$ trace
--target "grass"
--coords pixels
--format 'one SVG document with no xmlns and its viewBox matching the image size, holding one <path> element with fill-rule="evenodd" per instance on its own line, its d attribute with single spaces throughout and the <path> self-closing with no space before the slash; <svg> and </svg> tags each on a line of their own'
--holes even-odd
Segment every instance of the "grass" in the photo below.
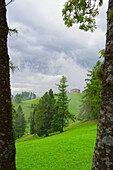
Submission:
<svg viewBox="0 0 113 170">
<path fill-rule="evenodd" d="M 91 121 L 89 122 L 82 122 L 76 123 L 67 128 L 65 132 L 48 137 L 44 138 L 40 138 L 35 135 L 35 136 L 31 135 L 21 138 L 16 141 L 16 156 L 17 170 L 90 170 L 92 165 L 92 159 L 93 155 L 96 136 L 97 128 L 97 122 L 95 121 Z"/>
<path fill-rule="evenodd" d="M 85 94 L 81 93 L 71 93 L 73 94 L 68 94 L 68 98 L 71 99 L 69 103 L 69 109 L 70 113 L 74 114 L 74 116 L 75 114 L 77 118 L 80 110 L 80 107 L 82 96 Z"/>
<path fill-rule="evenodd" d="M 28 121 L 29 115 L 30 117 L 30 111 L 31 113 L 34 109 L 35 108 L 31 108 L 31 104 L 37 104 L 39 100 L 39 98 L 36 99 L 23 101 L 17 104 L 18 103 L 14 103 L 14 107 L 17 111 L 19 105 L 21 105 L 23 111 L 25 116 L 26 121 Z"/>
</svg>

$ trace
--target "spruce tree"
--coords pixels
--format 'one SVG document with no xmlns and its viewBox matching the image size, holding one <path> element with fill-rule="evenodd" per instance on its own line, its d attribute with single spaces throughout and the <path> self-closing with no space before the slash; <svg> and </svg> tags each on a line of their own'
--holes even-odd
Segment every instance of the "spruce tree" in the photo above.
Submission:
<svg viewBox="0 0 113 170">
<path fill-rule="evenodd" d="M 36 133 L 40 136 L 44 135 L 48 136 L 49 135 L 48 131 L 51 130 L 51 121 L 53 120 L 54 110 L 55 101 L 52 89 L 50 89 L 49 93 L 47 92 L 45 93 L 39 101 L 39 102 L 36 108 L 35 121 L 35 127 Z"/>
<path fill-rule="evenodd" d="M 55 107 L 55 111 L 53 117 L 53 121 L 52 119 L 51 125 L 52 131 L 57 131 L 55 132 L 60 131 L 61 132 L 62 131 L 61 128 L 62 130 L 61 125 L 61 118 L 59 113 L 58 115 L 58 106 L 56 102 Z"/>
<path fill-rule="evenodd" d="M 59 92 L 57 96 L 58 96 L 57 105 L 57 110 L 56 114 L 58 114 L 54 116 L 53 124 L 55 124 L 55 122 L 57 122 L 58 128 L 59 130 L 60 128 L 60 132 L 63 132 L 63 127 L 65 127 L 68 123 L 69 119 L 73 120 L 74 122 L 74 115 L 71 114 L 68 109 L 69 100 L 67 94 L 67 90 L 65 89 L 69 86 L 65 83 L 67 83 L 67 78 L 64 76 L 63 75 L 60 81 L 60 84 L 57 84 Z"/>
<path fill-rule="evenodd" d="M 17 110 L 17 113 L 16 118 L 13 119 L 14 134 L 15 139 L 22 137 L 24 135 L 26 126 L 26 123 L 23 112 L 21 105 L 20 104 Z"/>
<path fill-rule="evenodd" d="M 17 112 L 22 114 L 23 112 L 21 105 L 19 105 L 17 111 Z"/>
</svg>

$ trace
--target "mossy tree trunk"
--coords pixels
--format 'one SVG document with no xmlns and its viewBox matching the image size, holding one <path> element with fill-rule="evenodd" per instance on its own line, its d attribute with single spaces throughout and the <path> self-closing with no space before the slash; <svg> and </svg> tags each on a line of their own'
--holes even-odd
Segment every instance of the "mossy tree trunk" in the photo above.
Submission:
<svg viewBox="0 0 113 170">
<path fill-rule="evenodd" d="M 8 28 L 6 18 L 6 13 L 5 0 L 0 0 L 0 169 L 3 170 L 15 170 L 15 147 L 13 134 L 12 121 L 12 116 L 11 99 L 10 86 L 9 69 L 9 60 L 7 46 L 7 42 Z"/>
<path fill-rule="evenodd" d="M 98 124 L 97 135 L 95 148 L 93 160 L 93 165 L 92 169 L 95 170 L 113 170 L 113 0 L 109 0 L 108 14 L 107 25 L 107 33 L 106 46 L 105 55 L 104 74 L 102 89 L 102 92 L 101 103 L 99 119 Z M 112 15 L 110 16 L 109 14 L 111 13 Z"/>
</svg>

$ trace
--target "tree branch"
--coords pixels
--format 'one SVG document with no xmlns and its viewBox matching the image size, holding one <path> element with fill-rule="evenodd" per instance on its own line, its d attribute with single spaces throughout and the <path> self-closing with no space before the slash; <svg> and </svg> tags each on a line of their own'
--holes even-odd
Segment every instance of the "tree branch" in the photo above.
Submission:
<svg viewBox="0 0 113 170">
<path fill-rule="evenodd" d="M 11 0 L 4 6 L 7 6 L 15 0 Z"/>
</svg>

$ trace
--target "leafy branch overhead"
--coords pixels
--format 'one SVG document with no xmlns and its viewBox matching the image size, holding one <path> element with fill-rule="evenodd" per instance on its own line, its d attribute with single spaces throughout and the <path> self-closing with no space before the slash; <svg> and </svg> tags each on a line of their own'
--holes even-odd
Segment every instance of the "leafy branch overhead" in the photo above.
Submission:
<svg viewBox="0 0 113 170">
<path fill-rule="evenodd" d="M 12 62 L 13 61 L 9 61 L 9 67 L 12 71 L 14 74 L 15 70 L 19 70 L 18 66 L 14 66 Z"/>
<path fill-rule="evenodd" d="M 13 34 L 18 34 L 18 30 L 16 28 L 12 29 L 9 28 L 8 32 L 10 36 Z"/>
<path fill-rule="evenodd" d="M 95 28 L 96 30 L 96 23 L 95 18 L 99 13 L 99 7 L 102 6 L 103 2 L 103 0 L 68 0 L 64 5 L 64 7 L 62 11 L 63 18 L 64 22 L 67 27 L 71 27 L 74 25 L 72 24 L 78 23 L 80 24 L 79 29 L 86 31 L 91 30 L 89 31 L 93 32 Z"/>
</svg>

